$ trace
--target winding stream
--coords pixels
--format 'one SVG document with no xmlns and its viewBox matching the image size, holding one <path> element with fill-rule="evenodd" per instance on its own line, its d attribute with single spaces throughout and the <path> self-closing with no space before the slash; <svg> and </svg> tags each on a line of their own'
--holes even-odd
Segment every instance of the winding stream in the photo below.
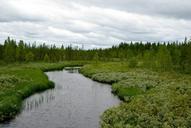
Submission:
<svg viewBox="0 0 191 128">
<path fill-rule="evenodd" d="M 116 105 L 120 102 L 118 98 L 114 96 L 111 92 L 111 86 L 93 81 L 91 79 L 87 78 L 80 74 L 79 74 L 77 68 L 72 70 L 68 70 L 49 72 L 45 73 L 48 75 L 49 79 L 55 82 L 55 88 L 51 90 L 48 90 L 44 92 L 33 95 L 25 100 L 23 103 L 23 108 L 21 112 L 15 119 L 3 124 L 0 124 L 0 127 L 5 128 L 98 128 L 99 126 L 100 115 L 108 108 Z"/>
</svg>

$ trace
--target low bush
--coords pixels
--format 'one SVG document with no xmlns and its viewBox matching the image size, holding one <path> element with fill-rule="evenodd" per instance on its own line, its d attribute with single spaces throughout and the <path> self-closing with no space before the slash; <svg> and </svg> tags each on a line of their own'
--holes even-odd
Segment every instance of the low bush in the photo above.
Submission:
<svg viewBox="0 0 191 128">
<path fill-rule="evenodd" d="M 107 110 L 102 114 L 100 123 L 102 128 L 165 128 L 187 128 L 191 127 L 191 90 L 191 75 L 180 74 L 172 71 L 168 72 L 156 72 L 145 69 L 140 69 L 132 68 L 134 69 L 129 68 L 122 71 L 121 63 L 117 64 L 115 63 L 112 67 L 115 65 L 118 70 L 111 68 L 107 67 L 101 67 L 101 70 L 98 69 L 105 64 L 99 64 L 96 67 L 92 65 L 85 66 L 82 70 L 83 75 L 87 73 L 89 77 L 95 80 L 108 83 L 112 83 L 112 91 L 119 96 L 122 100 L 127 101 L 120 104 L 119 106 L 111 108 Z M 109 64 L 112 65 L 112 63 Z"/>
</svg>

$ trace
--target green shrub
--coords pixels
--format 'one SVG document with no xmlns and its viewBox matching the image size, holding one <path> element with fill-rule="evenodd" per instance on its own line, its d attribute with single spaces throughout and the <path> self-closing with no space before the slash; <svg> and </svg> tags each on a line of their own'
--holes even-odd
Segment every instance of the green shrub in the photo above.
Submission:
<svg viewBox="0 0 191 128">
<path fill-rule="evenodd" d="M 129 66 L 130 68 L 134 68 L 137 67 L 138 61 L 137 62 L 136 58 L 133 58 L 129 60 Z"/>
<path fill-rule="evenodd" d="M 143 69 L 129 68 L 121 63 L 110 63 L 105 67 L 106 63 L 104 64 L 99 64 L 96 66 L 92 65 L 84 66 L 82 70 L 82 73 L 87 75 L 94 80 L 108 83 L 112 83 L 112 91 L 116 94 L 122 99 L 128 102 L 125 102 L 116 107 L 106 110 L 102 115 L 100 124 L 102 128 L 176 128 L 187 128 L 191 127 L 191 106 L 190 108 L 191 100 L 191 76 L 177 73 L 172 71 L 166 72 L 154 72 L 149 70 Z"/>
</svg>

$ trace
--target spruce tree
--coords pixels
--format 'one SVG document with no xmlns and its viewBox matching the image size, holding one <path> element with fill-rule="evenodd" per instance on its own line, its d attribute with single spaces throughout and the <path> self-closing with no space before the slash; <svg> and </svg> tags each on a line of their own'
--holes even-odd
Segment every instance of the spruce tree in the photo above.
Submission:
<svg viewBox="0 0 191 128">
<path fill-rule="evenodd" d="M 167 71 L 165 70 L 171 70 L 172 68 L 172 59 L 170 53 L 166 47 L 165 45 L 161 45 L 159 48 L 158 52 L 156 56 L 157 58 L 156 57 L 157 61 L 156 66 L 159 70 Z"/>
</svg>

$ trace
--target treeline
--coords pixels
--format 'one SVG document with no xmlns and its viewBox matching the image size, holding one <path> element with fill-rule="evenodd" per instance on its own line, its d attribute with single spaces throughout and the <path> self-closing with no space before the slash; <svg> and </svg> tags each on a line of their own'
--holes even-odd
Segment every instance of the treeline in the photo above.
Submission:
<svg viewBox="0 0 191 128">
<path fill-rule="evenodd" d="M 72 48 L 72 46 L 65 47 L 63 46 L 59 48 L 54 45 L 49 46 L 45 44 L 46 43 L 40 45 L 36 45 L 36 43 L 32 44 L 28 44 L 21 40 L 18 42 L 8 37 L 9 38 L 5 40 L 3 45 L 0 44 L 0 60 L 6 62 L 6 63 L 19 62 L 41 61 L 51 62 L 55 62 L 67 60 L 91 60 L 93 54 L 87 54 L 87 51 L 82 50 L 77 48 Z"/>
<path fill-rule="evenodd" d="M 117 46 L 113 46 L 112 48 L 104 49 L 99 49 L 85 50 L 77 48 L 73 48 L 72 46 L 64 47 L 57 47 L 54 45 L 49 46 L 45 44 L 40 45 L 24 43 L 22 40 L 18 42 L 9 38 L 5 41 L 3 45 L 0 45 L 0 58 L 1 62 L 9 63 L 16 62 L 44 61 L 47 62 L 55 62 L 69 60 L 67 61 L 74 60 L 84 60 L 107 61 L 127 61 L 130 67 L 141 67 L 154 69 L 159 70 L 177 70 L 189 73 L 191 73 L 191 43 L 186 37 L 184 42 L 177 42 L 151 43 L 150 42 L 144 43 L 140 42 L 134 43 L 122 43 Z"/>
<path fill-rule="evenodd" d="M 118 46 L 114 46 L 111 48 L 103 50 L 100 50 L 99 55 L 99 57 L 104 58 L 115 60 L 127 61 L 129 62 L 129 66 L 134 67 L 138 67 L 149 68 L 155 70 L 160 70 L 164 71 L 173 70 L 177 70 L 182 72 L 191 73 L 191 41 L 188 41 L 186 37 L 183 42 L 173 42 L 153 43 L 148 43 L 150 42 L 144 43 L 140 42 L 134 43 L 122 43 Z"/>
</svg>

